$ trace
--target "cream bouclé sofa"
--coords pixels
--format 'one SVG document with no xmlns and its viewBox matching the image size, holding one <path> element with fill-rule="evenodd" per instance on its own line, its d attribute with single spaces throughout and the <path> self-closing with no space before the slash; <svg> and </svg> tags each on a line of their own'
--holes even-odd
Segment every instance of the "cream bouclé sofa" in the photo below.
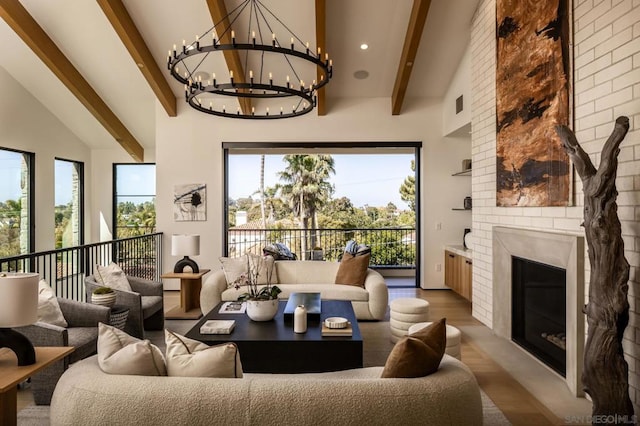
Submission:
<svg viewBox="0 0 640 426">
<path fill-rule="evenodd" d="M 474 376 L 466 366 L 454 358 L 445 355 L 437 372 L 429 376 L 420 378 L 380 378 L 383 367 L 373 367 L 326 373 L 294 374 L 245 374 L 243 378 L 235 379 L 110 375 L 101 371 L 96 355 L 73 365 L 61 378 L 54 392 L 50 413 L 51 425 L 213 425 L 292 425 L 296 424 L 333 425 L 361 424 L 374 425 L 482 425 L 482 408 L 479 387 Z"/>
<path fill-rule="evenodd" d="M 363 288 L 358 286 L 334 284 L 337 271 L 340 266 L 340 262 L 310 261 L 275 261 L 275 267 L 277 278 L 277 285 L 282 291 L 278 298 L 287 299 L 292 292 L 320 292 L 322 300 L 351 300 L 357 320 L 382 320 L 385 316 L 388 304 L 388 290 L 382 274 L 368 268 Z M 200 304 L 203 314 L 208 314 L 220 301 L 235 301 L 246 289 L 227 288 L 227 282 L 223 270 L 219 269 L 212 272 L 206 279 L 202 287 L 200 295 Z"/>
</svg>

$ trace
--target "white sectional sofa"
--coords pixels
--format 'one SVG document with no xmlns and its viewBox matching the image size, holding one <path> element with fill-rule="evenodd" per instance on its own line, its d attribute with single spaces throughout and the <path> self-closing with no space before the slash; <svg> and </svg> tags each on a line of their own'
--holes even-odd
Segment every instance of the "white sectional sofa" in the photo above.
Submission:
<svg viewBox="0 0 640 426">
<path fill-rule="evenodd" d="M 63 374 L 54 392 L 50 413 L 51 425 L 193 425 L 292 425 L 297 424 L 332 425 L 481 425 L 483 420 L 480 390 L 475 378 L 468 368 L 458 360 L 445 355 L 437 372 L 427 377 L 406 379 L 394 378 L 380 378 L 383 367 L 373 367 L 326 373 L 300 374 L 246 374 L 240 379 L 197 378 L 120 375 L 109 375 L 100 370 L 96 356 L 78 362 Z"/>
<path fill-rule="evenodd" d="M 292 292 L 320 292 L 323 300 L 348 300 L 352 303 L 357 320 L 382 320 L 385 316 L 388 304 L 388 290 L 382 275 L 372 269 L 368 269 L 363 288 L 357 286 L 334 284 L 337 271 L 340 266 L 340 262 L 310 261 L 276 261 L 275 266 L 277 278 L 277 285 L 282 291 L 279 297 L 286 300 Z M 206 279 L 202 287 L 200 297 L 200 304 L 203 314 L 206 314 L 221 301 L 235 301 L 246 289 L 227 288 L 227 284 L 223 270 L 219 269 L 212 272 Z"/>
</svg>

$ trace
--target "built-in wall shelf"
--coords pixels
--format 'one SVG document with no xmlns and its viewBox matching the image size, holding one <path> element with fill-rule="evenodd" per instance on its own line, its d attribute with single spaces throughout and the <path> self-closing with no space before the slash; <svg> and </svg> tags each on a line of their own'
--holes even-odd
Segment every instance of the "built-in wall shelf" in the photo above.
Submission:
<svg viewBox="0 0 640 426">
<path fill-rule="evenodd" d="M 453 172 L 452 176 L 471 176 L 471 169 L 463 171 L 460 172 L 454 173 Z"/>
</svg>

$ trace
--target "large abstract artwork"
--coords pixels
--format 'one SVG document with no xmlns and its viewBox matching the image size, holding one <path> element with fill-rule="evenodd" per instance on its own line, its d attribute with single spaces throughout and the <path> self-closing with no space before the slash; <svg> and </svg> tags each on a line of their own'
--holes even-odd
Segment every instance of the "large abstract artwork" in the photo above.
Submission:
<svg viewBox="0 0 640 426">
<path fill-rule="evenodd" d="M 498 206 L 567 206 L 570 199 L 571 171 L 569 160 L 555 131 L 555 125 L 570 125 L 570 79 L 569 0 L 524 1 L 520 0 L 497 0 L 497 54 L 496 77 L 497 125 L 497 191 L 496 202 Z"/>
</svg>

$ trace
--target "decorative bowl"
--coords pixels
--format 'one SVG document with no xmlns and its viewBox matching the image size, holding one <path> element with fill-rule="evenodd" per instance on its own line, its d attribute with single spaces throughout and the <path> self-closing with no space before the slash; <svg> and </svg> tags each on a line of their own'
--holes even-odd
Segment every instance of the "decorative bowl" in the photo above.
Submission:
<svg viewBox="0 0 640 426">
<path fill-rule="evenodd" d="M 338 317 L 330 317 L 326 319 L 325 320 L 325 325 L 327 328 L 336 329 L 346 328 L 348 324 L 348 320 L 346 318 Z"/>
</svg>

